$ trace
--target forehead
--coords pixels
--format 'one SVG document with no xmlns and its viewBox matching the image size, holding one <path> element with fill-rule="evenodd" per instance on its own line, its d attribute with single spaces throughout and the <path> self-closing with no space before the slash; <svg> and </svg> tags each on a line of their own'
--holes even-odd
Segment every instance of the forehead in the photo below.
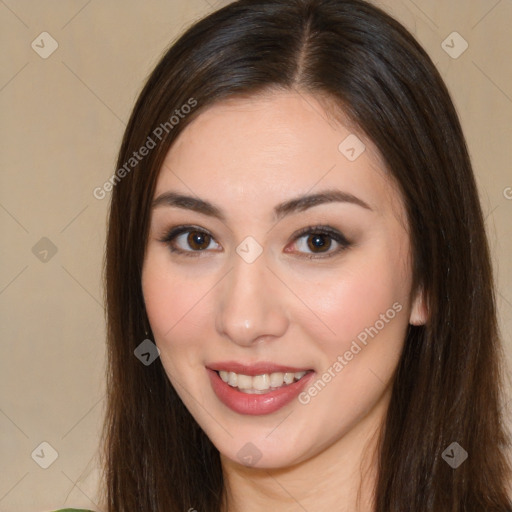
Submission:
<svg viewBox="0 0 512 512">
<path fill-rule="evenodd" d="M 254 205 L 262 210 L 297 194 L 313 193 L 318 189 L 337 188 L 362 198 L 377 211 L 389 210 L 396 206 L 398 193 L 374 144 L 367 137 L 335 119 L 325 109 L 324 103 L 309 95 L 292 92 L 273 92 L 268 94 L 226 100 L 209 107 L 183 130 L 168 153 L 157 182 L 155 196 L 170 190 L 196 195 L 216 203 Z"/>
</svg>

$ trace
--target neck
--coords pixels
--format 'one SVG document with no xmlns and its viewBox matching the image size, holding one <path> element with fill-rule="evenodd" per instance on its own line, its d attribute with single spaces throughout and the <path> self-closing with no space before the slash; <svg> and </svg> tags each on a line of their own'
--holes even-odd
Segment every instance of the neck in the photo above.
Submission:
<svg viewBox="0 0 512 512">
<path fill-rule="evenodd" d="M 221 455 L 225 486 L 223 512 L 260 512 L 264 510 L 278 510 L 288 512 L 299 510 L 336 510 L 340 512 L 371 512 L 373 508 L 373 500 L 377 474 L 378 439 L 389 401 L 389 393 L 385 393 L 377 405 L 348 432 L 312 457 L 293 465 L 282 468 L 254 468 L 243 466 Z"/>
</svg>

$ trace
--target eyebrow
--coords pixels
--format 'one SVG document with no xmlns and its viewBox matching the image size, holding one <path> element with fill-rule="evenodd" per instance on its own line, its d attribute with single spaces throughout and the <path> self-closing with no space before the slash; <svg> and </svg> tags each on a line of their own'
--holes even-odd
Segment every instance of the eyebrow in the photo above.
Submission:
<svg viewBox="0 0 512 512">
<path fill-rule="evenodd" d="M 315 194 L 303 195 L 291 199 L 277 205 L 274 209 L 274 217 L 277 221 L 288 215 L 305 210 L 318 205 L 336 202 L 347 203 L 357 205 L 372 212 L 372 208 L 366 202 L 350 193 L 335 189 L 328 189 Z M 152 208 L 156 208 L 164 206 L 181 208 L 191 210 L 209 216 L 213 217 L 225 222 L 226 218 L 221 208 L 210 202 L 194 197 L 177 193 L 170 191 L 163 193 L 153 200 L 152 204 Z"/>
</svg>

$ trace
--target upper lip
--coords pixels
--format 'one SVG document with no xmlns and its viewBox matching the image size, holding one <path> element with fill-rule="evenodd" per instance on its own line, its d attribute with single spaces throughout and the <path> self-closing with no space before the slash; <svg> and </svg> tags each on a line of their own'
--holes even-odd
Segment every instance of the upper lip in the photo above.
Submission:
<svg viewBox="0 0 512 512">
<path fill-rule="evenodd" d="M 268 374 L 280 372 L 285 373 L 294 373 L 311 370 L 311 368 L 303 368 L 288 366 L 278 365 L 274 363 L 265 361 L 249 364 L 240 363 L 235 361 L 226 361 L 222 362 L 217 362 L 206 365 L 207 368 L 216 371 L 220 371 L 222 370 L 250 376 L 255 376 L 264 374 Z"/>
</svg>

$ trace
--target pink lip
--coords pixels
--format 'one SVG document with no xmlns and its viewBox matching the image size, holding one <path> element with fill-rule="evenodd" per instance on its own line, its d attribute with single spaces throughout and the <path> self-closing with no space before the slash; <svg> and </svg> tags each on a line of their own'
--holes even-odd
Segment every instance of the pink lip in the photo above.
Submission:
<svg viewBox="0 0 512 512">
<path fill-rule="evenodd" d="M 285 373 L 293 373 L 312 370 L 309 368 L 294 368 L 296 367 L 277 365 L 270 362 L 261 362 L 253 364 L 245 364 L 232 361 L 225 361 L 216 363 L 208 364 L 206 368 L 216 371 L 221 371 L 221 370 L 234 372 L 240 374 L 251 376 L 255 376 L 260 375 L 280 372 Z"/>
<path fill-rule="evenodd" d="M 240 414 L 251 415 L 263 415 L 273 413 L 288 404 L 301 393 L 304 388 L 310 383 L 316 373 L 312 371 L 298 381 L 273 391 L 262 394 L 252 394 L 244 393 L 224 382 L 214 369 L 207 368 L 208 373 L 213 390 L 220 401 L 232 410 Z M 253 375 L 265 373 L 271 373 L 282 370 L 262 371 L 259 366 L 257 372 L 252 366 L 248 369 L 256 371 Z M 244 367 L 246 372 L 249 367 Z M 277 368 L 273 364 L 271 368 Z M 250 374 L 239 371 L 239 373 Z M 222 369 L 227 368 L 223 365 Z"/>
</svg>

